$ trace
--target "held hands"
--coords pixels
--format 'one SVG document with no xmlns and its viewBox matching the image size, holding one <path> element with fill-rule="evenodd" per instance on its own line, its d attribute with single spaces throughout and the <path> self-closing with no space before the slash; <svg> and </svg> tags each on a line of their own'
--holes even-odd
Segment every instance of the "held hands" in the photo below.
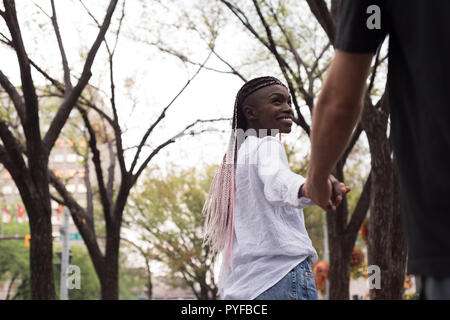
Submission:
<svg viewBox="0 0 450 320">
<path fill-rule="evenodd" d="M 338 181 L 333 175 L 329 175 L 328 179 L 319 179 L 315 180 L 311 178 L 306 179 L 302 192 L 304 196 L 312 200 L 315 204 L 319 206 L 323 209 L 327 211 L 336 211 L 336 209 L 341 203 L 344 195 L 348 193 L 351 189 L 343 183 Z"/>
</svg>

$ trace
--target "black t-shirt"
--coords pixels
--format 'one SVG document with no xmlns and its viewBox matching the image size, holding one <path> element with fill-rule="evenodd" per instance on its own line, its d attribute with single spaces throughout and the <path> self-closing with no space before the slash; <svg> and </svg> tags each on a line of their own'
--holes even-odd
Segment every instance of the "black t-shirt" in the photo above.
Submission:
<svg viewBox="0 0 450 320">
<path fill-rule="evenodd" d="M 361 53 L 374 52 L 388 34 L 389 36 L 388 88 L 391 114 L 391 124 L 393 147 L 399 166 L 400 187 L 407 232 L 408 254 L 408 272 L 414 274 L 441 276 L 450 276 L 450 96 L 450 0 L 342 0 L 340 20 L 335 44 L 335 48 L 346 52 Z M 373 7 L 368 11 L 370 5 L 378 6 L 381 19 L 381 29 L 369 29 L 376 25 Z"/>
</svg>

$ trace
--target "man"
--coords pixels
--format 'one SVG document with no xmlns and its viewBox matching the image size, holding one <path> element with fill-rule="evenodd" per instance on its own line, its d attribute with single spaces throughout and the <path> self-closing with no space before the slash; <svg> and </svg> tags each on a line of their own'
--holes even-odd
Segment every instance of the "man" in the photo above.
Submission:
<svg viewBox="0 0 450 320">
<path fill-rule="evenodd" d="M 450 203 L 449 199 L 450 187 L 450 103 L 447 96 L 450 91 L 450 22 L 448 18 L 450 11 L 450 0 L 371 1 L 363 0 L 342 0 L 335 47 L 335 56 L 314 109 L 311 138 L 312 148 L 305 188 L 306 196 L 325 209 L 332 194 L 328 176 L 345 148 L 361 113 L 363 99 L 366 89 L 365 85 L 373 56 L 385 37 L 389 34 L 389 54 L 388 87 L 391 116 L 391 132 L 394 152 L 398 161 L 400 188 L 406 228 L 408 249 L 408 272 L 421 277 L 423 285 L 422 298 L 431 299 L 450 299 Z"/>
</svg>

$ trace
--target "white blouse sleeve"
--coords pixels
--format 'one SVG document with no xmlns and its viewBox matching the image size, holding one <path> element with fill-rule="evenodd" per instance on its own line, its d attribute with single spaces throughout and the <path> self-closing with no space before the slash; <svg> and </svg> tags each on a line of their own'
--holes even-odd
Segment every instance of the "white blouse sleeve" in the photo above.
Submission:
<svg viewBox="0 0 450 320">
<path fill-rule="evenodd" d="M 258 174 L 264 185 L 264 195 L 267 201 L 273 205 L 284 206 L 289 206 L 297 208 L 302 208 L 315 205 L 311 200 L 305 197 L 298 198 L 298 192 L 301 185 L 305 182 L 305 178 L 291 171 L 289 167 L 283 146 L 280 141 L 273 137 L 268 136 L 262 139 L 257 151 L 257 160 Z"/>
</svg>

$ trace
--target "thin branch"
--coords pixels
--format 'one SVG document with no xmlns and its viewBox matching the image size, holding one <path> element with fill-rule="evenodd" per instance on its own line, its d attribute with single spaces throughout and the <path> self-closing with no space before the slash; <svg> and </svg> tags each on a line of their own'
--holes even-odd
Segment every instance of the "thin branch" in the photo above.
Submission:
<svg viewBox="0 0 450 320">
<path fill-rule="evenodd" d="M 0 119 L 0 137 L 3 143 L 3 147 L 9 158 L 17 170 L 14 170 L 18 173 L 22 171 L 24 172 L 19 175 L 25 175 L 28 171 L 25 161 L 22 155 L 25 150 L 21 143 L 17 140 L 9 129 L 8 124 L 2 119 Z"/>
<path fill-rule="evenodd" d="M 24 46 L 14 1 L 4 0 L 5 14 L 5 20 L 12 38 L 12 45 L 14 48 L 19 64 L 21 79 L 23 96 L 24 98 L 27 116 L 23 119 L 27 120 L 22 123 L 25 135 L 26 135 L 28 144 L 35 144 L 32 153 L 40 149 L 41 145 L 39 126 L 38 101 L 31 73 L 30 62 Z M 35 158 L 35 154 L 30 154 L 30 158 Z M 31 166 L 34 166 L 33 161 Z"/>
<path fill-rule="evenodd" d="M 268 5 L 266 1 L 264 1 L 268 6 L 274 20 L 284 36 L 287 42 L 289 47 L 289 51 L 292 53 L 297 64 L 299 69 L 301 65 L 304 68 L 306 73 L 309 74 L 310 72 L 308 69 L 308 67 L 301 57 L 296 49 L 293 44 L 291 38 L 287 33 L 285 29 L 281 24 L 275 11 L 271 5 Z M 300 79 L 300 72 L 298 72 L 298 76 Z"/>
<path fill-rule="evenodd" d="M 380 62 L 379 61 L 380 53 L 381 49 L 381 45 L 380 45 L 377 50 L 375 61 L 369 85 L 367 91 L 370 96 L 374 83 L 376 76 L 377 70 Z"/>
<path fill-rule="evenodd" d="M 114 193 L 115 169 L 116 165 L 115 164 L 115 154 L 113 148 L 113 142 L 108 140 L 109 165 L 108 169 L 107 186 L 106 184 L 107 189 L 107 193 L 110 200 L 112 202 L 113 197 Z M 123 156 L 123 151 L 122 154 Z"/>
<path fill-rule="evenodd" d="M 157 48 L 160 52 L 166 53 L 175 57 L 179 59 L 183 63 L 187 63 L 196 66 L 201 66 L 202 63 L 194 61 L 190 59 L 183 54 L 171 48 L 164 47 L 159 43 L 155 42 L 151 42 L 144 40 L 140 40 L 149 45 Z M 247 79 L 240 73 L 228 62 L 219 55 L 214 49 L 210 47 L 210 49 L 217 58 L 222 62 L 229 67 L 231 71 L 227 71 L 221 70 L 204 65 L 203 68 L 206 70 L 213 71 L 218 73 L 229 74 L 233 74 L 237 76 L 246 83 Z"/>
<path fill-rule="evenodd" d="M 70 93 L 61 105 L 48 130 L 43 140 L 47 153 L 50 153 L 51 150 L 65 123 L 70 113 L 88 82 L 92 74 L 91 70 L 95 57 L 108 29 L 118 0 L 111 0 L 103 23 L 95 41 L 88 54 L 82 73 L 81 77 L 77 84 Z"/>
<path fill-rule="evenodd" d="M 371 193 L 372 187 L 372 170 L 369 174 L 364 186 L 357 204 L 355 208 L 349 223 L 346 228 L 345 233 L 351 235 L 356 234 L 362 223 L 367 214 L 370 204 Z"/>
<path fill-rule="evenodd" d="M 57 80 L 52 77 L 35 63 L 32 59 L 29 60 L 31 65 L 32 66 L 42 75 L 54 85 L 58 90 L 64 94 L 65 93 L 65 89 L 63 85 Z"/>
<path fill-rule="evenodd" d="M 126 1 L 123 1 L 122 9 L 122 13 L 120 18 L 119 21 L 119 25 L 116 33 L 116 37 L 115 42 L 111 53 L 113 56 L 115 52 L 117 47 L 119 36 L 122 25 L 125 15 L 125 5 Z"/>
<path fill-rule="evenodd" d="M 296 108 L 298 119 L 300 125 L 305 131 L 309 136 L 310 132 L 310 129 L 303 116 L 300 111 L 295 95 L 296 94 L 295 89 L 287 73 L 288 69 L 292 75 L 296 75 L 295 74 L 290 67 L 287 62 L 283 59 L 279 53 L 275 42 L 272 35 L 272 32 L 268 24 L 261 11 L 261 9 L 257 1 L 258 0 L 253 0 L 253 3 L 259 17 L 265 29 L 266 33 L 269 40 L 269 49 L 274 55 L 285 78 L 288 84 L 294 104 Z M 312 100 L 311 96 L 306 92 L 303 87 L 299 87 L 300 90 L 305 96 L 306 101 L 308 105 L 312 102 L 309 101 Z M 295 76 L 296 78 L 299 76 Z"/>
<path fill-rule="evenodd" d="M 113 67 L 113 55 L 111 52 L 109 55 L 109 61 L 110 81 L 111 99 L 110 97 L 111 106 L 113 113 L 113 121 L 114 123 L 113 128 L 116 138 L 116 142 L 117 154 L 121 171 L 123 177 L 126 173 L 126 168 L 123 149 L 122 140 L 122 135 L 120 127 L 116 105 L 115 100 L 115 89 Z"/>
<path fill-rule="evenodd" d="M 331 43 L 335 43 L 334 42 L 336 31 L 336 26 L 334 22 L 330 12 L 325 1 L 323 0 L 306 0 L 309 6 L 311 11 L 327 35 Z"/>
<path fill-rule="evenodd" d="M 363 130 L 363 129 L 360 122 L 359 122 L 352 136 L 350 141 L 341 158 L 340 161 L 342 161 L 342 163 L 345 163 L 354 146 L 358 140 Z"/>
<path fill-rule="evenodd" d="M 86 208 L 86 212 L 88 216 L 91 220 L 93 222 L 94 206 L 93 203 L 93 194 L 92 185 L 90 179 L 89 153 L 89 148 L 86 148 L 85 152 L 83 156 L 84 160 L 84 167 L 85 171 L 84 180 L 86 188 L 86 200 L 87 204 Z M 86 130 L 83 130 L 83 135 L 85 140 L 88 140 Z M 92 229 L 95 230 L 95 226 L 92 222 Z"/>
<path fill-rule="evenodd" d="M 89 146 L 93 155 L 92 160 L 94 164 L 100 195 L 100 199 L 102 204 L 106 223 L 109 224 L 113 219 L 111 211 L 112 207 L 104 181 L 101 163 L 101 158 L 99 149 L 97 147 L 96 137 L 96 133 L 91 124 L 87 114 L 85 110 L 78 108 L 79 111 L 83 119 L 90 136 L 89 141 Z"/>
<path fill-rule="evenodd" d="M 318 67 L 319 62 L 324 54 L 329 48 L 331 46 L 331 42 L 327 42 L 329 43 L 324 47 L 319 55 L 316 59 L 312 67 L 311 68 L 311 73 L 314 73 L 315 71 Z M 323 70 L 319 72 L 319 75 L 315 77 L 315 79 L 321 76 L 321 75 L 328 67 L 328 66 L 323 69 Z"/>
<path fill-rule="evenodd" d="M 56 10 L 54 2 L 54 0 L 51 0 L 52 14 L 51 20 L 54 29 L 58 44 L 62 60 L 63 69 L 64 73 L 64 80 L 66 88 L 66 95 L 69 94 L 73 87 L 70 78 L 70 71 L 65 51 L 60 32 L 59 26 L 57 20 Z"/>
<path fill-rule="evenodd" d="M 200 72 L 211 56 L 212 52 L 211 51 L 203 63 L 198 69 L 194 75 L 189 79 L 183 87 L 170 102 L 163 110 L 160 115 L 157 119 L 149 128 L 142 138 L 137 151 L 132 162 L 129 172 L 133 172 L 137 164 L 142 148 L 146 142 L 149 136 L 157 125 L 165 118 L 165 113 L 172 105 L 176 100 L 184 91 Z"/>
<path fill-rule="evenodd" d="M 64 205 L 62 206 L 67 206 L 66 202 L 65 202 L 52 194 L 50 194 L 50 198 L 59 204 Z"/>
<path fill-rule="evenodd" d="M 30 59 L 30 64 L 42 75 L 54 85 L 56 89 L 60 91 L 62 95 L 54 94 L 52 95 L 59 97 L 64 98 L 65 89 L 63 85 L 57 80 L 52 77 L 45 71 L 37 65 L 34 61 Z M 89 101 L 90 100 L 82 95 L 81 95 L 79 99 L 81 100 L 80 103 L 81 104 L 92 109 L 97 112 L 100 116 L 109 122 L 112 127 L 115 125 L 113 119 L 109 116 L 102 110 L 96 106 L 96 105 Z"/>
<path fill-rule="evenodd" d="M 242 10 L 226 0 L 219 0 L 224 4 L 225 4 L 240 21 L 261 43 L 269 49 L 270 49 L 270 45 L 269 44 L 266 40 L 262 38 L 250 23 L 248 18 Z"/>
<path fill-rule="evenodd" d="M 101 24 L 100 23 L 90 11 L 87 6 L 86 6 L 82 0 L 79 0 L 79 1 L 82 5 L 88 14 L 94 21 L 99 28 L 101 27 Z"/>
<path fill-rule="evenodd" d="M 76 226 L 82 236 L 91 257 L 95 257 L 98 259 L 92 259 L 93 263 L 95 264 L 99 261 L 104 262 L 104 258 L 100 249 L 96 238 L 93 220 L 93 217 L 88 215 L 85 209 L 83 209 L 68 191 L 65 186 L 54 174 L 51 170 L 48 170 L 49 181 L 63 199 L 64 205 L 69 208 L 71 215 Z M 56 197 L 52 196 L 53 199 L 58 202 Z M 101 267 L 100 265 L 95 265 L 96 268 Z"/>
<path fill-rule="evenodd" d="M 0 36 L 4 39 L 0 40 L 0 41 L 6 45 L 10 47 L 14 47 L 12 45 L 12 41 L 5 35 L 1 32 L 0 31 Z"/>
<path fill-rule="evenodd" d="M 177 139 L 188 134 L 185 132 L 194 126 L 199 123 L 211 122 L 215 122 L 227 120 L 231 120 L 228 118 L 219 118 L 217 119 L 213 119 L 203 120 L 199 119 L 187 126 L 179 133 L 171 138 L 167 140 L 154 149 L 151 153 L 144 161 L 139 168 L 137 172 L 133 176 L 131 184 L 132 185 L 136 182 L 141 173 L 142 173 L 154 156 L 158 154 L 160 150 L 161 150 L 168 145 L 175 142 Z"/>
<path fill-rule="evenodd" d="M 0 69 L 0 85 L 4 88 L 14 105 L 15 109 L 16 109 L 22 124 L 25 124 L 26 118 L 26 111 L 24 102 L 18 91 Z"/>
<path fill-rule="evenodd" d="M 225 64 L 232 70 L 231 73 L 236 75 L 237 76 L 242 80 L 245 82 L 247 82 L 246 78 L 233 67 L 233 66 L 220 56 L 219 55 L 214 49 L 211 49 L 215 56 L 221 61 Z M 229 71 L 228 73 L 230 73 Z"/>
<path fill-rule="evenodd" d="M 95 111 L 104 119 L 114 128 L 116 125 L 116 124 L 113 119 L 102 110 L 93 103 L 83 96 L 81 96 L 80 99 L 80 104 L 85 106 Z"/>
<path fill-rule="evenodd" d="M 52 18 L 43 8 L 36 3 L 34 2 L 36 1 L 32 1 L 35 6 L 50 19 Z"/>
</svg>

